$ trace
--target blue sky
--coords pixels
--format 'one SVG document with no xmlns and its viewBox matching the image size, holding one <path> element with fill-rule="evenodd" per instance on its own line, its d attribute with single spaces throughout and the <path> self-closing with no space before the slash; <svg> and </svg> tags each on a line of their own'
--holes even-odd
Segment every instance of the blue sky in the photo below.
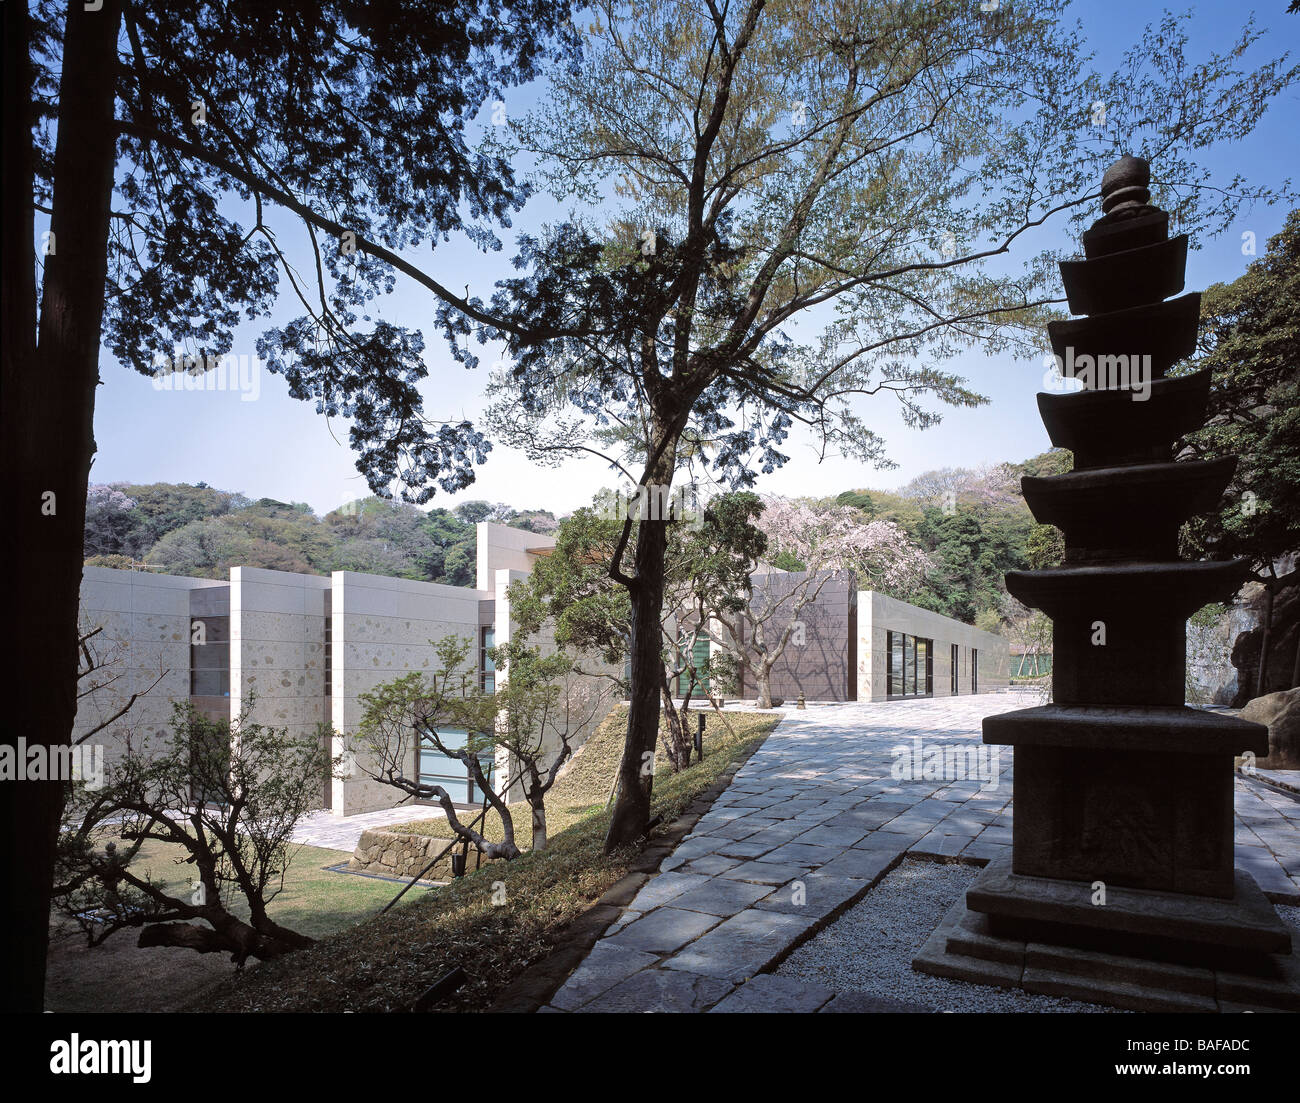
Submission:
<svg viewBox="0 0 1300 1103">
<path fill-rule="evenodd" d="M 318 416 L 311 405 L 289 398 L 283 379 L 261 372 L 256 401 L 236 391 L 167 392 L 103 355 L 95 421 L 97 452 L 91 482 L 204 482 L 220 488 L 289 501 L 306 501 L 320 513 L 368 493 L 347 443 L 348 423 Z M 787 467 L 759 481 L 760 492 L 780 494 L 828 494 L 852 487 L 895 487 L 928 469 L 1021 460 L 1050 446 L 1034 405 L 1043 370 L 1039 360 L 1017 362 L 971 352 L 953 367 L 992 402 L 975 410 L 945 410 L 941 425 L 921 432 L 903 426 L 890 399 L 861 408 L 870 426 L 885 437 L 897 468 L 885 471 L 834 458 L 818 463 L 809 440 L 793 438 Z M 451 498 L 440 491 L 432 506 L 479 498 L 562 513 L 589 502 L 594 491 L 615 481 L 599 460 L 574 461 L 559 470 L 539 469 L 520 454 L 497 445 L 471 488 Z M 398 291 L 381 306 L 381 317 L 425 330 L 429 376 L 423 388 L 427 415 L 436 418 L 477 417 L 482 407 L 483 371 L 470 373 L 452 361 L 432 324 L 432 296 L 399 279 Z M 1240 170 L 1249 183 L 1277 186 L 1288 176 L 1300 187 L 1300 90 L 1291 89 L 1275 102 L 1251 136 L 1208 152 L 1204 160 L 1221 180 Z M 438 279 L 488 298 L 494 280 L 508 274 L 514 236 L 558 215 L 557 206 L 540 195 L 517 217 L 500 253 L 484 256 L 466 242 L 453 242 L 420 259 Z M 1260 249 L 1281 227 L 1289 208 L 1280 204 L 1241 212 L 1231 228 L 1189 256 L 1187 290 L 1237 278 L 1252 258 L 1242 254 L 1242 233 L 1254 232 Z M 1094 0 L 1073 6 L 1103 71 L 1140 36 L 1143 25 L 1159 18 L 1162 6 L 1142 1 Z M 1215 0 L 1195 6 L 1190 47 L 1193 58 L 1234 39 L 1251 7 Z M 1300 52 L 1300 16 L 1285 15 L 1286 0 L 1271 0 L 1252 9 L 1267 35 L 1246 60 Z M 260 325 L 244 327 L 234 351 L 252 356 Z M 526 93 L 506 100 L 525 108 Z"/>
</svg>

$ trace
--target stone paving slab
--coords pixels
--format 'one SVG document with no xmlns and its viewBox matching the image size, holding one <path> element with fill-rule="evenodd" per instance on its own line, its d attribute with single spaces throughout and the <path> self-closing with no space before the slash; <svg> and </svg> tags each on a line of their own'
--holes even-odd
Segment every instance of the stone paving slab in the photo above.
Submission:
<svg viewBox="0 0 1300 1103">
<path fill-rule="evenodd" d="M 918 737 L 924 747 L 981 745 L 981 719 L 986 716 L 1027 706 L 1021 695 L 1005 693 L 926 700 L 817 706 L 790 712 L 636 897 L 553 999 L 549 1010 L 614 1011 L 920 1011 L 926 1008 L 879 1000 L 870 993 L 841 993 L 820 999 L 825 989 L 792 987 L 767 971 L 863 895 L 905 855 L 985 863 L 1011 853 L 1013 753 L 1002 747 L 986 778 L 893 776 L 896 764 L 909 762 Z M 1235 791 L 1237 860 L 1274 902 L 1300 903 L 1300 800 L 1238 776 Z M 1041 983 L 1060 986 L 1070 981 L 1044 975 Z M 605 961 L 610 985 L 597 978 Z"/>
<path fill-rule="evenodd" d="M 760 974 L 733 990 L 731 994 L 711 1009 L 709 1013 L 813 1013 L 832 1001 L 835 995 L 831 990 L 793 978 L 771 974 Z"/>
<path fill-rule="evenodd" d="M 335 815 L 327 810 L 315 811 L 303 817 L 294 827 L 291 837 L 292 843 L 349 852 L 354 851 L 364 831 L 390 828 L 395 825 L 420 820 L 444 818 L 444 812 L 438 807 L 405 805 L 399 807 L 345 817 Z"/>
<path fill-rule="evenodd" d="M 705 1010 L 728 994 L 734 986 L 730 981 L 679 970 L 645 969 L 620 983 L 593 1000 L 577 1008 L 578 1012 L 609 1013 L 679 1013 Z"/>
<path fill-rule="evenodd" d="M 657 960 L 655 955 L 617 946 L 606 940 L 597 944 L 559 992 L 553 998 L 552 1006 L 560 1010 L 573 1010 L 589 1002 Z"/>
<path fill-rule="evenodd" d="M 831 874 L 818 870 L 778 888 L 760 900 L 755 906 L 759 910 L 797 915 L 809 915 L 818 920 L 822 920 L 848 907 L 868 890 L 872 882 L 864 879 Z"/>
<path fill-rule="evenodd" d="M 770 892 L 770 886 L 750 883 L 720 876 L 709 880 L 708 884 L 690 890 L 675 898 L 673 904 L 675 908 L 693 910 L 721 917 L 729 917 L 750 907 Z"/>
<path fill-rule="evenodd" d="M 597 945 L 608 942 L 618 947 L 659 954 L 671 953 L 704 933 L 718 923 L 718 917 L 709 914 L 663 906 L 646 913 L 614 935 L 605 936 Z"/>
<path fill-rule="evenodd" d="M 733 983 L 741 983 L 775 964 L 801 937 L 811 933 L 816 923 L 815 917 L 807 914 L 789 915 L 750 909 L 729 918 L 713 930 L 683 947 L 662 964 L 666 968 L 728 979 Z"/>
</svg>

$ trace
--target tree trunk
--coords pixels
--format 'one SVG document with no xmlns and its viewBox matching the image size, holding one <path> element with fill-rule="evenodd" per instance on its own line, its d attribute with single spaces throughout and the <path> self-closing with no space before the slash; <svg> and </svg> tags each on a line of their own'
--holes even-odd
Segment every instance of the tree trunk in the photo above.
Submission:
<svg viewBox="0 0 1300 1103">
<path fill-rule="evenodd" d="M 659 728 L 660 688 L 663 676 L 661 648 L 662 627 L 661 623 L 667 533 L 665 520 L 643 520 L 638 526 L 634 560 L 635 580 L 630 589 L 631 617 L 631 683 L 627 733 L 619 773 L 618 795 L 605 842 L 605 853 L 634 843 L 641 837 L 650 818 L 654 757 Z M 651 485 L 669 485 L 675 468 L 675 443 L 662 447 L 657 462 L 647 467 L 646 481 Z"/>
<path fill-rule="evenodd" d="M 64 36 L 51 224 L 53 251 L 45 255 L 42 308 L 37 332 L 34 296 L 30 114 L 26 104 L 26 14 L 21 3 L 5 3 L 5 226 L 3 394 L 5 403 L 4 466 L 7 486 L 5 577 L 21 580 L 10 595 L 9 634 L 22 643 L 13 656 L 6 702 L 6 741 L 23 736 L 29 745 L 68 745 L 76 713 L 78 614 L 87 482 L 94 448 L 93 417 L 107 266 L 107 240 L 115 158 L 116 45 L 121 16 L 120 1 L 106 0 L 101 9 L 89 13 L 82 2 L 69 3 Z M 0 876 L 8 892 L 5 1003 L 10 1010 L 42 1010 L 53 860 L 63 796 L 59 781 L 4 784 Z"/>
<path fill-rule="evenodd" d="M 542 799 L 530 800 L 532 835 L 532 851 L 537 852 L 543 851 L 547 844 L 547 823 L 545 807 Z"/>
<path fill-rule="evenodd" d="M 1274 593 L 1275 579 L 1265 583 L 1265 606 L 1256 682 L 1255 697 L 1263 696 L 1266 692 L 1267 670 L 1270 655 L 1274 606 Z"/>
<path fill-rule="evenodd" d="M 768 709 L 772 708 L 770 668 L 760 663 L 755 670 L 755 677 L 757 689 L 757 707 L 761 709 Z"/>
<path fill-rule="evenodd" d="M 232 955 L 232 960 L 241 967 L 250 956 L 259 960 L 270 960 L 310 945 L 314 940 L 291 931 L 272 934 L 261 932 L 229 915 L 220 921 L 220 929 L 182 922 L 148 925 L 142 930 L 137 941 L 137 946 L 143 948 L 162 946 L 186 948 L 200 953 L 227 952 Z M 290 937 L 282 937 L 286 932 Z"/>
<path fill-rule="evenodd" d="M 663 699 L 663 714 L 666 720 L 668 732 L 665 738 L 669 759 L 673 772 L 677 772 L 689 764 L 689 737 L 684 730 L 684 721 L 685 707 L 679 712 L 674 703 L 670 691 L 670 682 L 665 678 L 662 689 Z"/>
</svg>

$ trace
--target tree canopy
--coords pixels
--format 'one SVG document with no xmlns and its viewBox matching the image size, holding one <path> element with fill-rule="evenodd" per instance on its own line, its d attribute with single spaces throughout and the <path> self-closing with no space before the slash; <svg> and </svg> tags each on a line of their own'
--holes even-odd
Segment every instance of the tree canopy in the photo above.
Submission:
<svg viewBox="0 0 1300 1103">
<path fill-rule="evenodd" d="M 907 425 L 924 429 L 939 420 L 933 403 L 970 406 L 984 399 L 943 364 L 971 344 L 992 353 L 1039 347 L 1043 326 L 1062 301 L 1054 252 L 1034 244 L 1034 230 L 1052 221 L 1077 233 L 1090 213 L 1103 169 L 1123 153 L 1141 154 L 1154 166 L 1156 199 L 1188 231 L 1221 229 L 1246 202 L 1274 196 L 1237 178 L 1212 187 L 1198 150 L 1250 131 L 1273 97 L 1300 73 L 1279 60 L 1243 70 L 1239 58 L 1259 36 L 1254 26 L 1199 65 L 1186 62 L 1186 19 L 1169 15 L 1147 30 L 1111 75 L 1092 72 L 1080 30 L 1064 22 L 1064 4 L 978 6 L 959 0 L 923 4 L 865 0 L 743 0 L 728 4 L 596 0 L 581 59 L 552 73 L 549 93 L 535 113 L 513 123 L 501 148 L 535 156 L 540 176 L 559 198 L 595 205 L 520 241 L 517 276 L 500 281 L 490 301 L 440 305 L 439 318 L 459 360 L 474 366 L 469 340 L 504 343 L 506 363 L 492 384 L 492 433 L 544 463 L 595 452 L 636 485 L 665 488 L 696 464 L 733 489 L 782 464 L 791 428 L 804 425 L 821 449 L 871 463 L 889 463 L 884 441 L 864 420 L 862 402 L 892 394 Z M 632 691 L 620 797 L 606 845 L 632 842 L 648 818 L 651 781 L 636 771 L 656 740 L 658 644 L 667 526 L 640 524 L 630 571 L 620 553 L 633 534 L 627 522 L 608 569 L 629 591 L 632 607 Z M 792 327 L 802 320 L 815 326 L 811 337 L 796 339 Z"/>
<path fill-rule="evenodd" d="M 1270 563 L 1281 555 L 1300 550 L 1300 211 L 1292 210 L 1281 232 L 1269 240 L 1267 250 L 1233 283 L 1212 285 L 1202 295 L 1202 322 L 1196 354 L 1181 371 L 1212 371 L 1208 422 L 1182 442 L 1188 454 L 1207 459 L 1236 454 L 1240 463 L 1219 510 L 1190 520 L 1183 534 L 1187 553 L 1210 558 L 1251 557 L 1258 572 L 1266 574 Z"/>
</svg>

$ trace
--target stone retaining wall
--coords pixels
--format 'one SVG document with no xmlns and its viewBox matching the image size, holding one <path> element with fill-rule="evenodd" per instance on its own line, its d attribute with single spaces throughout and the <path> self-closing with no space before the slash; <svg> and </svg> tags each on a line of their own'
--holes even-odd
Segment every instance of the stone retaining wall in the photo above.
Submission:
<svg viewBox="0 0 1300 1103">
<path fill-rule="evenodd" d="M 362 835 L 348 864 L 350 870 L 407 878 L 415 876 L 441 850 L 446 847 L 450 840 L 426 835 L 401 833 L 384 830 L 365 830 Z"/>
</svg>

